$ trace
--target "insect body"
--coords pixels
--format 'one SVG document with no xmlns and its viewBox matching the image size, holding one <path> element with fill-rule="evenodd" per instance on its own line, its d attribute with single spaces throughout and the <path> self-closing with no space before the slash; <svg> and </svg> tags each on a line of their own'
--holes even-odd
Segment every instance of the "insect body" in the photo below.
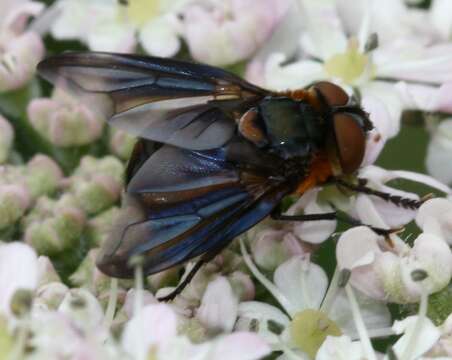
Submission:
<svg viewBox="0 0 452 360">
<path fill-rule="evenodd" d="M 87 95 L 87 101 L 96 100 L 96 106 L 109 118 L 108 122 L 137 136 L 138 140 L 128 165 L 122 214 L 110 238 L 104 245 L 97 265 L 104 273 L 116 277 L 130 277 L 134 275 L 128 259 L 135 255 L 143 255 L 145 272 L 150 275 L 195 257 L 201 256 L 199 266 L 216 255 L 236 237 L 272 213 L 286 195 L 296 192 L 300 194 L 313 186 L 324 183 L 332 177 L 355 172 L 363 160 L 366 134 L 372 126 L 366 114 L 340 87 L 328 82 L 320 82 L 302 90 L 276 93 L 255 86 L 221 69 L 169 59 L 105 53 L 68 53 L 46 59 L 38 65 L 39 73 L 50 81 Z"/>
</svg>

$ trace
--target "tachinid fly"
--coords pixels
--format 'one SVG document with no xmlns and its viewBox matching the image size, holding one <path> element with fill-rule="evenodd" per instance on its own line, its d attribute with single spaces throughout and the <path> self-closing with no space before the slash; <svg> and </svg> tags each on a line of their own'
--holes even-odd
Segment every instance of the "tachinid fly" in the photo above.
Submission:
<svg viewBox="0 0 452 360">
<path fill-rule="evenodd" d="M 128 164 L 122 214 L 109 239 L 104 245 L 97 264 L 101 271 L 113 277 L 127 278 L 134 275 L 128 260 L 133 256 L 142 255 L 145 274 L 156 273 L 192 258 L 199 257 L 199 261 L 190 274 L 167 299 L 174 297 L 188 282 L 200 266 L 214 257 L 236 237 L 269 215 L 276 214 L 282 199 L 289 194 L 301 194 L 310 188 L 355 172 L 362 162 L 365 149 L 366 133 L 373 127 L 367 115 L 340 87 L 329 82 L 319 82 L 299 91 L 273 92 L 253 85 L 226 71 L 213 67 L 170 59 L 120 54 L 88 52 L 84 53 L 68 53 L 48 58 L 39 64 L 38 70 L 43 77 L 56 85 L 61 85 L 83 96 L 105 115 L 109 123 L 139 137 Z M 329 213 L 297 219 L 313 220 L 331 217 Z"/>
</svg>

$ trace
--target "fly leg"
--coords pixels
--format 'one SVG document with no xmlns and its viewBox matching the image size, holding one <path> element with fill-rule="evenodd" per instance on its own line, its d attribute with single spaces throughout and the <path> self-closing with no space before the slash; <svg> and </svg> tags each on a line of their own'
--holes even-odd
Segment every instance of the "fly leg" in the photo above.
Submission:
<svg viewBox="0 0 452 360">
<path fill-rule="evenodd" d="M 176 296 L 180 294 L 184 289 L 191 281 L 195 275 L 199 270 L 207 261 L 202 258 L 201 257 L 195 264 L 188 274 L 183 279 L 172 292 L 165 296 L 161 297 L 160 297 L 156 300 L 165 302 L 173 300 Z"/>
<path fill-rule="evenodd" d="M 280 210 L 281 209 L 277 208 L 272 212 L 271 217 L 276 220 L 289 221 L 312 221 L 333 220 L 337 220 L 349 224 L 353 226 L 367 226 L 372 230 L 379 235 L 386 236 L 390 235 L 392 233 L 400 231 L 402 229 L 386 229 L 380 228 L 365 224 L 346 215 L 335 212 L 331 212 L 314 214 L 288 215 L 281 214 Z"/>
<path fill-rule="evenodd" d="M 400 207 L 416 210 L 427 200 L 431 197 L 429 196 L 423 197 L 422 199 L 418 200 L 403 197 L 372 189 L 366 186 L 368 180 L 359 178 L 357 184 L 349 183 L 341 179 L 337 178 L 333 181 L 338 185 L 344 187 L 355 192 L 376 196 L 384 200 L 392 203 Z"/>
<path fill-rule="evenodd" d="M 158 301 L 163 301 L 165 302 L 173 300 L 176 296 L 180 294 L 184 289 L 191 281 L 202 266 L 210 261 L 214 258 L 224 249 L 225 245 L 221 243 L 221 245 L 217 247 L 202 255 L 200 259 L 198 260 L 190 271 L 182 280 L 173 291 L 169 294 L 165 296 L 158 298 Z"/>
</svg>

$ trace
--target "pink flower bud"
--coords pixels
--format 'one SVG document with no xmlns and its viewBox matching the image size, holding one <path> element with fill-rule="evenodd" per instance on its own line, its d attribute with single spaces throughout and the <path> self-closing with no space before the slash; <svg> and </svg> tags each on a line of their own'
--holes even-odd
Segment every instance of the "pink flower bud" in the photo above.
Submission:
<svg viewBox="0 0 452 360">
<path fill-rule="evenodd" d="M 124 131 L 111 127 L 109 134 L 110 135 L 109 146 L 112 152 L 116 155 L 123 160 L 128 160 L 136 142 L 136 138 L 130 135 Z"/>
<path fill-rule="evenodd" d="M 228 279 L 235 294 L 237 294 L 241 302 L 242 301 L 249 301 L 254 299 L 255 293 L 255 287 L 250 275 L 244 273 L 240 271 L 236 271 L 228 276 Z"/>
<path fill-rule="evenodd" d="M 98 115 L 76 99 L 66 94 L 62 94 L 61 90 L 56 90 L 51 99 L 43 98 L 32 100 L 28 107 L 27 112 L 31 123 L 40 134 L 48 140 L 57 146 L 66 147 L 86 145 L 100 137 L 103 130 L 103 119 Z"/>
<path fill-rule="evenodd" d="M 76 245 L 80 240 L 86 221 L 84 212 L 77 206 L 74 198 L 70 194 L 66 194 L 57 201 L 45 197 L 41 197 L 34 208 L 23 221 L 25 228 L 25 241 L 33 246 L 40 254 L 47 255 L 54 255 Z"/>
<path fill-rule="evenodd" d="M 56 162 L 48 156 L 39 154 L 33 157 L 28 163 L 25 169 L 25 182 L 31 194 L 35 199 L 43 195 L 51 195 L 56 191 L 63 177 L 62 171 Z"/>
<path fill-rule="evenodd" d="M 28 208 L 30 204 L 31 199 L 29 193 L 25 187 L 21 185 L 0 185 L 0 229 L 3 229 L 16 223 L 22 216 Z"/>
</svg>

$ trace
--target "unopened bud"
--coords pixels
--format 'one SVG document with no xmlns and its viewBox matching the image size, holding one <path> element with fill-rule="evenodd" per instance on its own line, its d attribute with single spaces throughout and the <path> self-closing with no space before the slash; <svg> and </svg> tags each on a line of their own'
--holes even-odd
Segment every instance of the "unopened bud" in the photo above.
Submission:
<svg viewBox="0 0 452 360">
<path fill-rule="evenodd" d="M 45 138 L 53 144 L 57 146 L 64 147 L 79 146 L 88 144 L 99 138 L 102 134 L 103 126 L 103 120 L 98 117 L 95 112 L 91 111 L 88 107 L 69 95 L 65 94 L 57 90 L 54 94 L 51 99 L 47 98 L 33 99 L 29 105 L 27 110 L 30 121 L 34 128 Z"/>
<path fill-rule="evenodd" d="M 30 198 L 29 194 L 27 190 L 24 186 L 20 185 L 0 185 L 0 229 L 3 229 L 15 224 L 24 214 L 28 208 L 30 203 Z"/>
<path fill-rule="evenodd" d="M 109 145 L 112 152 L 114 154 L 123 160 L 128 160 L 132 152 L 134 146 L 136 142 L 136 138 L 128 134 L 127 132 L 111 127 L 109 132 L 110 138 Z"/>
<path fill-rule="evenodd" d="M 51 195 L 56 191 L 63 176 L 62 171 L 55 161 L 49 157 L 44 155 L 35 155 L 27 165 L 25 171 L 25 181 L 30 192 L 33 198 L 37 198 L 43 195 Z"/>
<path fill-rule="evenodd" d="M 82 235 L 85 224 L 85 216 L 82 210 L 75 205 L 73 198 L 67 194 L 57 201 L 42 196 L 38 201 L 35 207 L 24 220 L 25 228 L 25 241 L 33 246 L 41 255 L 53 255 L 77 245 Z"/>
</svg>

